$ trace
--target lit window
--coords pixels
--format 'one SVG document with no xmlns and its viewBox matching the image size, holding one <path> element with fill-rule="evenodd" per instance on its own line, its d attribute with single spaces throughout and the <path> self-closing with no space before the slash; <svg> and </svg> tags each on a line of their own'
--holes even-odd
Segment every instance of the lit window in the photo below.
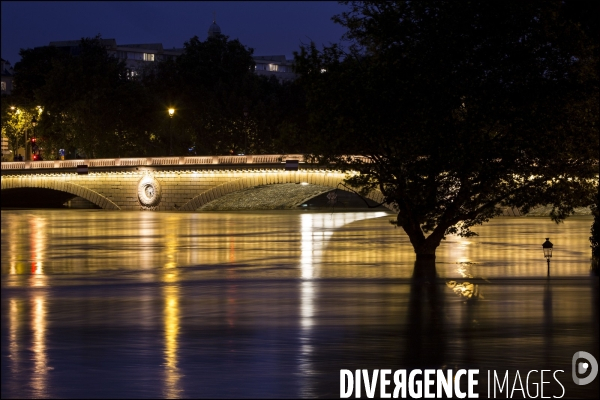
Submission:
<svg viewBox="0 0 600 400">
<path fill-rule="evenodd" d="M 268 64 L 268 70 L 271 71 L 278 71 L 278 65 L 274 64 Z"/>
<path fill-rule="evenodd" d="M 154 54 L 148 53 L 144 53 L 143 56 L 143 60 L 146 61 L 155 61 L 155 59 Z"/>
<path fill-rule="evenodd" d="M 1 82 L 1 91 L 6 91 L 6 82 Z"/>
</svg>

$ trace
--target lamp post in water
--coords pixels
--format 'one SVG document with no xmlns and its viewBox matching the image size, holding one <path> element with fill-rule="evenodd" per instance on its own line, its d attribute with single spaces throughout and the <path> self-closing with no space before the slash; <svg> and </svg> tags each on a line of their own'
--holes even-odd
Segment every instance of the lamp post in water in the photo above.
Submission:
<svg viewBox="0 0 600 400">
<path fill-rule="evenodd" d="M 550 259 L 552 256 L 553 245 L 549 240 L 549 238 L 546 238 L 546 241 L 542 244 L 544 255 L 544 256 L 547 260 L 548 269 L 547 273 L 549 277 L 550 274 Z"/>
</svg>

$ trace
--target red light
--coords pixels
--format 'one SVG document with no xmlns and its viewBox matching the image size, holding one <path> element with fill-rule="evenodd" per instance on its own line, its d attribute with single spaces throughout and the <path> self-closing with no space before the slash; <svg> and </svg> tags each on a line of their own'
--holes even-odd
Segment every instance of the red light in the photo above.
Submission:
<svg viewBox="0 0 600 400">
<path fill-rule="evenodd" d="M 36 138 L 34 136 L 32 139 L 31 137 L 31 142 L 34 143 L 36 142 Z"/>
<path fill-rule="evenodd" d="M 37 161 L 38 159 L 38 155 L 33 155 L 33 161 Z"/>
</svg>

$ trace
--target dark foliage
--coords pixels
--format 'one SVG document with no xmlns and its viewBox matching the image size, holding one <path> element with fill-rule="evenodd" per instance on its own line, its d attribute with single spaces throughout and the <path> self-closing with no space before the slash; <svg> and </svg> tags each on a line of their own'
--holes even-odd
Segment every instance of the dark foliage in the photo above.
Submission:
<svg viewBox="0 0 600 400">
<path fill-rule="evenodd" d="M 82 39 L 75 55 L 52 46 L 21 50 L 22 59 L 15 67 L 15 83 L 17 88 L 11 101 L 23 109 L 32 110 L 39 105 L 44 109 L 36 130 L 46 158 L 55 158 L 62 147 L 71 158 L 77 155 L 95 158 L 107 157 L 150 156 L 208 154 L 293 152 L 292 146 L 297 144 L 295 122 L 303 105 L 301 93 L 293 84 L 282 84 L 274 78 L 269 79 L 255 75 L 252 51 L 237 41 L 222 35 L 202 41 L 195 37 L 186 42 L 184 53 L 176 59 L 153 63 L 134 79 L 124 63 L 109 54 L 99 37 Z M 175 108 L 175 115 L 169 119 L 167 108 Z"/>
<path fill-rule="evenodd" d="M 397 224 L 407 232 L 418 257 L 431 257 L 446 234 L 473 235 L 471 228 L 501 213 L 501 206 L 520 207 L 524 212 L 539 204 L 553 204 L 552 218 L 558 222 L 570 214 L 574 207 L 592 205 L 598 182 L 598 117 L 597 36 L 590 35 L 595 28 L 583 24 L 577 17 L 586 13 L 575 13 L 562 2 L 468 2 L 409 1 L 403 2 L 351 2 L 347 12 L 333 19 L 348 28 L 346 37 L 353 43 L 347 50 L 335 45 L 318 52 L 314 45 L 303 47 L 296 57 L 296 63 L 307 98 L 312 155 L 321 162 L 360 172 L 347 180 L 364 191 L 381 190 L 387 202 L 398 208 Z M 343 157 L 349 154 L 360 154 L 368 157 L 369 163 Z"/>
</svg>

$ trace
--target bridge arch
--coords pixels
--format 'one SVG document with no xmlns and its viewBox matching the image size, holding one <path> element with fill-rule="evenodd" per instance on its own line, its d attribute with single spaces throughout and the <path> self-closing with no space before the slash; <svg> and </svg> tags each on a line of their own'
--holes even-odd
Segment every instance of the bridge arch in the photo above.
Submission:
<svg viewBox="0 0 600 400">
<path fill-rule="evenodd" d="M 229 181 L 203 192 L 197 195 L 179 208 L 180 211 L 194 211 L 205 205 L 226 195 L 232 193 L 242 190 L 267 184 L 299 183 L 304 182 L 311 184 L 347 191 L 346 189 L 338 187 L 338 184 L 342 182 L 346 175 L 342 173 L 333 172 L 323 173 L 303 173 L 278 172 L 274 173 L 269 173 L 269 179 L 261 181 L 257 181 L 256 177 L 241 177 L 237 179 Z M 380 204 L 383 200 L 383 195 L 380 191 L 374 190 L 365 197 Z M 394 211 L 389 205 L 384 204 L 384 206 Z"/>
<path fill-rule="evenodd" d="M 298 184 L 305 183 L 317 186 L 324 193 L 330 189 L 338 189 L 349 192 L 340 185 L 348 175 L 337 170 L 309 168 L 292 171 L 283 169 L 281 165 L 271 169 L 262 165 L 257 168 L 232 167 L 227 169 L 210 167 L 200 168 L 182 167 L 178 169 L 168 167 L 162 168 L 128 167 L 121 169 L 94 170 L 81 174 L 68 171 L 56 173 L 45 170 L 35 171 L 3 171 L 1 182 L 2 191 L 16 189 L 14 194 L 17 201 L 21 195 L 18 191 L 37 189 L 70 196 L 77 196 L 102 209 L 115 210 L 146 210 L 139 200 L 140 179 L 149 176 L 153 177 L 160 183 L 162 190 L 160 201 L 152 210 L 161 211 L 194 211 L 209 203 L 226 195 L 260 187 L 271 186 L 275 184 Z M 376 190 L 365 196 L 376 203 L 382 203 L 383 195 Z M 49 193 L 43 196 L 34 195 L 26 198 L 35 198 L 42 202 L 61 201 L 50 198 L 55 194 Z M 306 192 L 305 202 L 313 197 L 314 187 Z M 295 202 L 298 195 L 302 195 L 303 190 L 292 190 L 296 197 L 289 197 Z"/>
<path fill-rule="evenodd" d="M 98 192 L 77 184 L 53 179 L 24 179 L 14 180 L 2 179 L 1 190 L 28 188 L 50 189 L 71 194 L 85 199 L 103 209 L 112 210 L 120 210 L 121 208 L 116 204 Z"/>
</svg>

